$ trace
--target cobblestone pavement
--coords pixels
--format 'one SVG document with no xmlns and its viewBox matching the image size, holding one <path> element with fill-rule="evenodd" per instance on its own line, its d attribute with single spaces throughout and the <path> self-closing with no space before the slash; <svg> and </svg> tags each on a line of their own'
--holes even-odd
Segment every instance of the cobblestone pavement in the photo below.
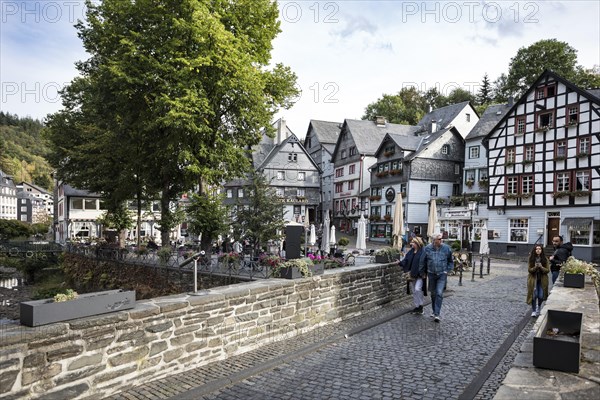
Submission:
<svg viewBox="0 0 600 400">
<path fill-rule="evenodd" d="M 458 276 L 450 277 L 442 309 L 442 321 L 437 325 L 429 316 L 431 307 L 426 307 L 426 314 L 421 316 L 405 313 L 412 307 L 409 301 L 331 326 L 320 328 L 306 335 L 272 343 L 251 352 L 140 386 L 110 397 L 111 400 L 138 399 L 306 399 L 451 399 L 464 398 L 491 399 L 502 381 L 530 327 L 529 306 L 525 304 L 526 290 L 526 269 L 524 263 L 493 259 L 491 273 L 481 278 L 477 274 L 473 283 L 469 272 L 464 274 L 462 287 L 458 285 Z"/>
</svg>

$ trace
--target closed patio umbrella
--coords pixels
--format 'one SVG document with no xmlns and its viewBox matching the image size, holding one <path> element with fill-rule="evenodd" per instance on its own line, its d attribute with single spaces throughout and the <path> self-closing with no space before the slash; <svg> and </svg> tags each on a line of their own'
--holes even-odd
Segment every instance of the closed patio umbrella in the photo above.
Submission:
<svg viewBox="0 0 600 400">
<path fill-rule="evenodd" d="M 310 233 L 309 244 L 312 246 L 314 246 L 316 242 L 316 232 L 314 224 L 311 224 L 310 227 Z"/>
<path fill-rule="evenodd" d="M 402 194 L 397 192 L 396 197 L 396 202 L 394 211 L 393 224 L 393 232 L 394 247 L 402 251 L 402 238 L 404 234 L 403 204 Z"/>
<path fill-rule="evenodd" d="M 331 228 L 329 241 L 330 245 L 335 245 L 336 243 L 336 239 L 335 232 L 336 230 L 335 225 L 332 225 Z"/>
<path fill-rule="evenodd" d="M 484 254 L 488 255 L 490 251 L 488 237 L 488 231 L 486 223 L 483 223 L 482 227 L 481 228 L 481 236 L 479 253 L 483 255 Z"/>
<path fill-rule="evenodd" d="M 323 254 L 329 253 L 329 236 L 330 222 L 328 209 L 325 213 L 322 233 L 321 248 L 322 252 L 323 250 Z"/>
<path fill-rule="evenodd" d="M 358 221 L 357 230 L 356 248 L 357 250 L 361 250 L 364 252 L 366 249 L 366 219 L 365 219 L 363 214 L 361 212 L 361 215 Z"/>
<path fill-rule="evenodd" d="M 430 209 L 428 221 L 427 232 L 428 238 L 432 237 L 434 233 L 438 233 L 440 228 L 439 222 L 438 221 L 437 208 L 436 201 L 431 199 L 430 204 Z"/>
</svg>

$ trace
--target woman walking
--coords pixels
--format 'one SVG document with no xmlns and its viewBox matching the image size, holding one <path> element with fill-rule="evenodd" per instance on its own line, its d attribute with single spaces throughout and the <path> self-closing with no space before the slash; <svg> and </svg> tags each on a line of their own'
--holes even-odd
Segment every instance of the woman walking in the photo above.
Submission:
<svg viewBox="0 0 600 400">
<path fill-rule="evenodd" d="M 549 261 L 545 254 L 541 245 L 535 245 L 529 256 L 528 264 L 527 297 L 527 304 L 532 304 L 532 317 L 539 317 L 542 302 L 546 300 L 548 296 L 548 283 Z"/>
<path fill-rule="evenodd" d="M 409 274 L 409 278 L 410 288 L 413 294 L 413 299 L 415 307 L 411 312 L 415 314 L 423 314 L 425 279 L 427 272 L 419 273 L 419 264 L 424 244 L 423 239 L 415 235 L 410 242 L 411 249 L 407 253 L 400 263 L 400 265 L 403 269 L 403 271 Z"/>
</svg>

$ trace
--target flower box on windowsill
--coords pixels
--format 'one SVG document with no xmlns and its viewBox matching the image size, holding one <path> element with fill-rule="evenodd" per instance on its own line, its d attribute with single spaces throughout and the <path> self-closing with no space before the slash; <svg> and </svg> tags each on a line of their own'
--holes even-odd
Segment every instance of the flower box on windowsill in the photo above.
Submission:
<svg viewBox="0 0 600 400">
<path fill-rule="evenodd" d="M 583 315 L 582 313 L 560 311 L 556 310 L 547 310 L 539 329 L 534 337 L 533 348 L 533 365 L 539 368 L 543 368 L 561 371 L 578 373 L 580 364 L 581 344 L 580 338 L 582 325 Z"/>
<path fill-rule="evenodd" d="M 82 294 L 71 300 L 56 302 L 51 299 L 47 299 L 24 302 L 20 302 L 20 324 L 33 327 L 58 322 L 85 317 L 129 309 L 135 307 L 135 291 L 110 290 L 106 291 Z"/>
<path fill-rule="evenodd" d="M 570 196 L 571 193 L 568 191 L 561 191 L 553 193 L 553 198 L 557 199 Z"/>
</svg>

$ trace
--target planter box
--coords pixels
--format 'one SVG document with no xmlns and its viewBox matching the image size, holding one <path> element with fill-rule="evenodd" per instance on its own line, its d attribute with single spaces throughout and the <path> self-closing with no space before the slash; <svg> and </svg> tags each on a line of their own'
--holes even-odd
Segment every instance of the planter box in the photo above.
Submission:
<svg viewBox="0 0 600 400">
<path fill-rule="evenodd" d="M 112 290 L 85 294 L 81 294 L 75 299 L 62 302 L 55 302 L 51 299 L 47 299 L 24 302 L 20 302 L 20 324 L 31 327 L 85 317 L 129 309 L 135 307 L 135 291 Z"/>
<path fill-rule="evenodd" d="M 566 273 L 564 274 L 563 283 L 564 287 L 579 288 L 584 288 L 585 280 L 585 275 L 583 274 L 578 274 Z"/>
<path fill-rule="evenodd" d="M 534 338 L 533 347 L 533 365 L 536 367 L 568 372 L 579 373 L 581 345 L 580 338 L 582 327 L 583 314 L 581 313 L 560 311 L 556 310 L 548 310 L 546 316 Z"/>
<path fill-rule="evenodd" d="M 303 277 L 300 271 L 294 267 L 289 268 L 280 268 L 280 277 L 287 279 L 297 279 Z M 309 267 L 313 276 L 318 275 L 322 275 L 324 272 L 324 264 L 316 264 Z"/>
<path fill-rule="evenodd" d="M 382 263 L 380 264 L 386 263 L 386 264 L 391 262 L 389 256 L 385 255 L 375 255 L 375 262 L 378 263 Z"/>
</svg>

